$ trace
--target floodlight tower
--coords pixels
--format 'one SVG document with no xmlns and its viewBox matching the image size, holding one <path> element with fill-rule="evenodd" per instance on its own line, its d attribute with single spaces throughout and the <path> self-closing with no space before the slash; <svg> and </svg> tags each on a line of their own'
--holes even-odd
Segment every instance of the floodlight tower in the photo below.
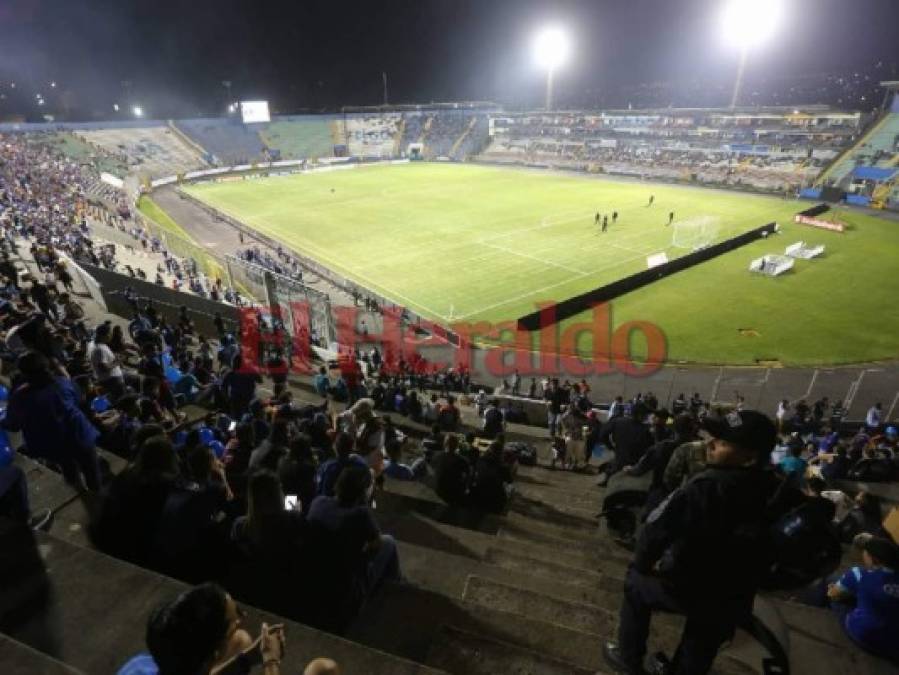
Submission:
<svg viewBox="0 0 899 675">
<path fill-rule="evenodd" d="M 565 32 L 560 27 L 546 27 L 535 35 L 533 47 L 535 61 L 538 67 L 545 70 L 547 74 L 546 95 L 545 104 L 546 110 L 551 110 L 553 106 L 553 83 L 555 71 L 567 62 L 570 54 L 570 42 Z"/>
<path fill-rule="evenodd" d="M 784 9 L 784 0 L 725 0 L 721 18 L 724 39 L 729 45 L 736 46 L 740 52 L 740 61 L 730 108 L 735 108 L 738 101 L 749 53 L 752 49 L 760 46 L 774 35 L 781 22 Z"/>
</svg>

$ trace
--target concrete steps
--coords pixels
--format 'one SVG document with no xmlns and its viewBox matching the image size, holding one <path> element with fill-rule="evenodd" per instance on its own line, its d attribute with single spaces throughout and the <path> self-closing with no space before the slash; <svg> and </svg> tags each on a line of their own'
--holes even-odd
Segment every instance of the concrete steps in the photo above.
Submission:
<svg viewBox="0 0 899 675">
<path fill-rule="evenodd" d="M 527 558 L 516 558 L 510 554 L 498 552 L 492 557 L 489 552 L 484 559 L 441 553 L 439 560 L 435 560 L 434 551 L 426 547 L 404 542 L 398 542 L 404 577 L 414 586 L 455 598 L 462 598 L 469 577 L 473 575 L 496 582 L 510 584 L 569 601 L 586 603 L 617 608 L 617 603 L 620 598 L 621 580 L 590 573 L 590 583 L 580 582 L 579 576 L 559 574 L 554 576 L 547 574 L 539 576 L 531 569 L 509 565 L 509 559 L 528 561 Z"/>
<path fill-rule="evenodd" d="M 584 519 L 570 517 L 560 522 L 558 518 L 554 518 L 543 509 L 538 509 L 534 515 L 523 513 L 512 505 L 496 531 L 513 533 L 524 532 L 532 534 L 538 539 L 545 536 L 551 540 L 564 540 L 579 544 L 587 548 L 603 547 L 610 542 L 600 530 L 600 521 L 594 518 Z M 622 556 L 629 559 L 628 551 L 623 551 Z"/>
<path fill-rule="evenodd" d="M 516 495 L 531 500 L 543 502 L 563 511 L 586 518 L 592 518 L 598 512 L 606 490 L 596 486 L 596 475 L 559 471 L 537 465 L 533 467 L 518 466 L 515 484 Z"/>
<path fill-rule="evenodd" d="M 514 656 L 514 662 L 525 668 L 522 672 L 538 672 L 542 659 L 565 662 L 593 671 L 599 666 L 601 659 L 601 643 L 596 635 L 577 631 L 523 614 L 517 614 L 463 598 L 451 597 L 416 586 L 390 585 L 369 605 L 348 634 L 354 640 L 379 647 L 397 655 L 444 669 L 448 668 L 432 660 L 434 648 L 440 644 L 445 630 L 461 631 L 503 644 L 504 659 Z M 475 671 L 468 658 L 456 662 L 448 672 L 463 674 Z M 495 672 L 520 672 L 503 668 Z"/>
<path fill-rule="evenodd" d="M 608 561 L 595 552 L 568 546 L 566 541 L 562 545 L 519 538 L 510 535 L 496 536 L 482 532 L 452 526 L 426 517 L 418 513 L 399 515 L 378 511 L 377 518 L 383 530 L 395 536 L 400 540 L 431 547 L 437 552 L 450 553 L 482 559 L 489 548 L 495 548 L 547 562 L 560 564 L 577 569 L 622 576 L 623 565 L 614 559 Z"/>
<path fill-rule="evenodd" d="M 427 662 L 452 673 L 464 673 L 468 675 L 495 675 L 499 673 L 512 673 L 518 675 L 602 675 L 593 669 L 580 668 L 572 664 L 552 659 L 538 652 L 526 651 L 519 647 L 454 628 L 446 627 L 441 632 L 427 658 Z"/>
<path fill-rule="evenodd" d="M 617 612 L 621 597 L 621 580 L 592 577 L 590 586 L 573 576 L 542 579 L 492 564 L 505 559 L 491 554 L 485 562 L 444 555 L 436 559 L 421 548 L 401 544 L 400 551 L 406 576 L 414 586 L 393 586 L 359 619 L 363 627 L 352 632 L 352 638 L 414 660 L 421 660 L 424 646 L 432 643 L 439 627 L 445 625 L 504 643 L 504 651 L 516 647 L 594 670 L 602 665 L 601 644 L 617 631 Z M 650 638 L 653 648 L 674 651 L 683 622 L 676 617 L 659 616 L 654 623 Z M 724 653 L 714 672 L 732 675 L 754 671 Z M 403 622 L 403 632 L 393 628 L 397 622 Z M 474 672 L 467 669 L 452 672 Z"/>
<path fill-rule="evenodd" d="M 588 473 L 558 470 L 554 470 L 542 465 L 536 466 L 519 466 L 517 475 L 529 477 L 537 484 L 566 488 L 588 492 L 592 489 L 595 490 L 596 478 L 592 471 Z"/>
<path fill-rule="evenodd" d="M 595 594 L 620 593 L 623 582 L 622 578 L 587 570 L 570 567 L 560 563 L 541 560 L 498 548 L 489 548 L 483 560 L 490 565 L 501 568 L 512 573 L 529 576 L 529 583 L 533 583 L 537 580 L 546 579 L 557 581 L 562 580 L 566 585 L 582 589 L 585 594 L 581 597 L 587 601 L 600 602 L 596 600 L 587 600 Z"/>
<path fill-rule="evenodd" d="M 378 640 L 387 639 L 369 632 L 363 641 L 418 661 L 423 645 L 435 639 L 433 631 L 440 627 L 466 634 L 476 634 L 484 643 L 481 650 L 453 650 L 452 672 L 478 672 L 481 662 L 491 664 L 501 658 L 527 672 L 539 672 L 545 667 L 557 667 L 556 661 L 593 671 L 602 666 L 601 642 L 615 634 L 624 573 L 630 556 L 581 520 L 558 525 L 553 518 L 532 518 L 510 509 L 510 513 L 500 519 L 502 526 L 496 535 L 434 522 L 419 513 L 402 517 L 385 526 L 398 536 L 405 574 L 417 588 L 394 592 L 390 605 L 378 606 L 379 616 L 388 621 L 398 611 L 406 626 L 422 622 L 430 625 L 426 636 L 405 636 L 410 644 L 387 646 Z M 736 675 L 758 671 L 745 663 L 759 664 L 759 651 L 747 636 L 742 636 L 719 657 L 714 672 Z M 651 648 L 674 652 L 684 620 L 662 615 L 653 622 Z M 550 666 L 538 663 L 527 653 L 535 651 L 551 659 Z M 433 556 L 431 545 L 439 541 L 440 556 Z M 431 665 L 449 663 L 434 656 Z"/>
<path fill-rule="evenodd" d="M 609 540 L 602 544 L 596 544 L 592 542 L 583 542 L 557 537 L 539 532 L 529 532 L 520 528 L 514 529 L 504 528 L 497 534 L 497 544 L 507 547 L 512 546 L 526 555 L 532 554 L 539 559 L 552 561 L 556 560 L 571 566 L 595 570 L 602 573 L 623 578 L 630 558 L 623 554 L 618 546 Z"/>
<path fill-rule="evenodd" d="M 0 663 L 3 667 L 3 675 L 82 675 L 82 672 L 7 636 L 0 634 Z"/>
<path fill-rule="evenodd" d="M 830 610 L 782 600 L 770 600 L 771 604 L 777 609 L 790 629 L 790 658 L 794 675 L 811 675 L 815 673 L 851 673 L 861 675 L 885 675 L 897 672 L 897 666 L 860 650 L 843 631 Z"/>
<path fill-rule="evenodd" d="M 509 613 L 527 617 L 581 632 L 604 635 L 611 635 L 614 628 L 614 617 L 611 612 L 590 604 L 569 601 L 486 579 L 476 576 L 470 576 L 463 594 L 463 599 L 485 606 L 499 608 Z"/>
<path fill-rule="evenodd" d="M 288 621 L 290 670 L 299 673 L 307 660 L 324 654 L 336 659 L 347 672 L 410 675 L 437 673 L 513 673 L 540 675 L 595 673 L 602 665 L 601 642 L 616 633 L 623 578 L 631 555 L 610 541 L 594 519 L 604 493 L 592 475 L 550 470 L 539 467 L 519 467 L 515 494 L 506 515 L 481 514 L 448 506 L 425 484 L 390 481 L 377 494 L 376 516 L 384 531 L 397 537 L 403 570 L 411 585 L 388 585 L 366 605 L 346 640 Z M 16 585 L 16 600 L 27 600 L 25 618 L 14 623 L 13 639 L 86 672 L 111 672 L 143 647 L 144 622 L 152 606 L 186 588 L 181 583 L 86 549 L 84 526 L 91 505 L 64 484 L 59 475 L 20 457 L 29 480 L 34 509 L 51 508 L 57 513 L 51 536 L 41 536 L 39 550 L 50 572 L 42 586 L 40 578 Z M 790 607 L 780 609 L 789 618 L 794 673 L 885 675 L 888 670 L 850 644 L 827 612 Z M 741 633 L 717 660 L 714 672 L 729 675 L 758 672 L 759 647 Z M 654 618 L 649 650 L 674 651 L 684 619 L 664 615 Z M 280 619 L 257 609 L 248 608 L 248 626 Z M 9 608 L 0 602 L 1 620 Z M 10 624 L 0 621 L 0 631 Z"/>
<path fill-rule="evenodd" d="M 5 594 L 0 626 L 12 638 L 88 673 L 112 673 L 131 656 L 146 649 L 144 639 L 146 620 L 152 610 L 164 599 L 173 597 L 187 588 L 185 584 L 49 535 L 40 535 L 32 545 L 43 561 L 46 573 L 40 567 L 12 565 L 12 571 L 3 569 L 5 581 L 19 589 L 14 599 Z M 301 672 L 308 661 L 323 654 L 333 658 L 349 672 L 375 673 L 379 675 L 436 675 L 439 671 L 374 650 L 251 607 L 244 606 L 247 616 L 245 624 L 252 633 L 263 622 L 284 623 L 290 646 L 285 662 L 285 672 Z M 20 540 L 15 550 L 19 556 L 27 554 L 27 547 Z"/>
<path fill-rule="evenodd" d="M 589 490 L 585 489 L 570 488 L 556 485 L 535 483 L 527 476 L 518 476 L 515 484 L 516 494 L 532 499 L 546 502 L 553 505 L 565 505 L 582 509 L 596 513 L 603 494 L 601 489 L 593 485 Z"/>
</svg>

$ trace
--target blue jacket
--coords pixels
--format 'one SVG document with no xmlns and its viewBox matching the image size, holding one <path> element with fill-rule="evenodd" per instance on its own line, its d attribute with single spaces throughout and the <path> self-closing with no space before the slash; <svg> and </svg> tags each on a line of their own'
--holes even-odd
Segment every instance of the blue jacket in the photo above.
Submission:
<svg viewBox="0 0 899 675">
<path fill-rule="evenodd" d="M 72 381 L 59 375 L 52 383 L 40 388 L 35 388 L 29 384 L 22 384 L 12 392 L 3 426 L 10 431 L 23 431 L 25 444 L 30 454 L 57 461 L 66 456 L 73 446 L 85 449 L 93 448 L 100 433 L 91 423 L 78 406 L 79 393 Z"/>
</svg>

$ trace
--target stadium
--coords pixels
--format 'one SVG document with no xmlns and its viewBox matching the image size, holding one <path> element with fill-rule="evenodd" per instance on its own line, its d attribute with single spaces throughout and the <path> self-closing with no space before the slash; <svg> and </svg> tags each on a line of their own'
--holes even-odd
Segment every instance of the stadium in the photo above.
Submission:
<svg viewBox="0 0 899 675">
<path fill-rule="evenodd" d="M 367 54 L 392 51 L 386 38 L 329 57 L 325 35 L 306 66 L 314 83 L 300 94 L 290 78 L 262 83 L 197 78 L 187 55 L 155 102 L 129 76 L 97 100 L 35 73 L 46 65 L 24 48 L 0 70 L 0 297 L 0 663 L 12 673 L 351 673 L 579 675 L 589 673 L 888 673 L 899 663 L 894 637 L 899 627 L 899 314 L 890 308 L 899 288 L 899 71 L 896 64 L 823 75 L 807 64 L 753 80 L 753 65 L 799 24 L 794 1 L 707 1 L 737 68 L 720 79 L 694 59 L 695 79 L 645 83 L 622 67 L 617 80 L 589 80 L 585 32 L 603 9 L 579 7 L 584 26 L 544 20 L 519 37 L 529 68 L 477 90 L 497 99 L 418 103 L 438 86 L 412 68 L 396 77 L 408 103 L 390 103 L 386 65 L 372 94 L 349 95 Z M 326 78 L 350 78 L 333 103 L 311 106 Z M 871 19 L 852 15 L 869 32 L 871 54 L 883 36 Z M 175 100 L 181 85 L 196 87 L 202 106 Z M 72 80 L 99 87 L 86 68 L 72 66 Z M 41 35 L 30 9 L 12 20 Z M 479 32 L 469 27 L 456 30 L 476 53 Z M 150 35 L 122 14 L 123 35 Z M 620 10 L 621 32 L 638 35 L 628 11 Z M 283 19 L 303 24 L 306 9 L 284 10 Z M 439 2 L 419 10 L 440 24 Z"/>
</svg>

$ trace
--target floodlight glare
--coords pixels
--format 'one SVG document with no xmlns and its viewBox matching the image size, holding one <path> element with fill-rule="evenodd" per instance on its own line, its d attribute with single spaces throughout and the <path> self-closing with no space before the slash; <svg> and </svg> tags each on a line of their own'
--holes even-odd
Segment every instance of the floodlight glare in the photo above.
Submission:
<svg viewBox="0 0 899 675">
<path fill-rule="evenodd" d="M 141 106 L 136 105 L 132 107 L 132 111 L 135 117 L 142 117 L 143 115 L 143 111 Z"/>
<path fill-rule="evenodd" d="M 746 49 L 760 45 L 772 37 L 781 22 L 783 11 L 783 0 L 726 0 L 722 14 L 722 26 L 724 39 L 730 44 Z"/>
<path fill-rule="evenodd" d="M 534 56 L 536 64 L 541 68 L 552 71 L 565 64 L 570 54 L 570 45 L 568 37 L 563 30 L 557 27 L 550 27 L 544 29 L 537 34 L 534 40 Z"/>
</svg>

